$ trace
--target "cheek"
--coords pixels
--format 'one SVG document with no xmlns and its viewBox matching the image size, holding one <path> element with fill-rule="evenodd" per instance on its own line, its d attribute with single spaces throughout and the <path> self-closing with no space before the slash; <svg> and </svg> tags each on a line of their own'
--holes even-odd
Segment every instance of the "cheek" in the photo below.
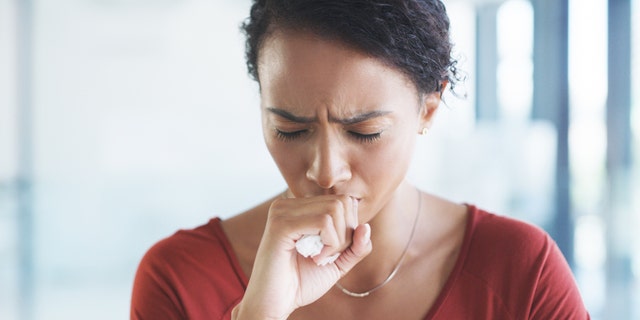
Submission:
<svg viewBox="0 0 640 320">
<path fill-rule="evenodd" d="M 362 178 L 369 188 L 382 189 L 390 188 L 395 190 L 395 188 L 405 177 L 412 159 L 415 137 L 411 136 L 406 136 L 403 138 L 398 138 L 380 145 L 371 150 L 367 150 L 357 158 L 366 160 L 360 162 L 359 169 Z"/>
<path fill-rule="evenodd" d="M 273 159 L 280 171 L 287 184 L 291 186 L 294 182 L 296 177 L 301 175 L 305 176 L 304 168 L 305 166 L 303 157 L 299 156 L 305 151 L 291 147 L 277 141 L 272 141 L 276 139 L 265 137 L 267 147 Z"/>
</svg>

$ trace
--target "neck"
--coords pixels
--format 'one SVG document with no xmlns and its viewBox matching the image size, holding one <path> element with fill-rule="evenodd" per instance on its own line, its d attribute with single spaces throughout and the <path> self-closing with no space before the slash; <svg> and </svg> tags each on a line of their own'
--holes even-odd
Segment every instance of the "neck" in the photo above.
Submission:
<svg viewBox="0 0 640 320">
<path fill-rule="evenodd" d="M 371 239 L 373 246 L 373 251 L 339 282 L 344 286 L 353 291 L 366 291 L 384 281 L 396 266 L 409 241 L 416 219 L 419 191 L 407 182 L 403 182 L 388 202 L 369 222 L 372 230 Z M 407 262 L 405 257 L 403 264 Z"/>
</svg>

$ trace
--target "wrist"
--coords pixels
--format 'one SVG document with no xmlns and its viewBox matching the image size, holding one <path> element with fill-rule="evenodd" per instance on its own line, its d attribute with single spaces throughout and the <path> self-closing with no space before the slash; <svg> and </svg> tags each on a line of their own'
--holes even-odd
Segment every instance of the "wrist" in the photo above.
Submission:
<svg viewBox="0 0 640 320">
<path fill-rule="evenodd" d="M 288 315 L 280 317 L 276 317 L 268 316 L 263 313 L 257 312 L 252 311 L 254 310 L 247 310 L 244 308 L 242 308 L 242 302 L 240 302 L 232 309 L 231 316 L 231 320 L 257 319 L 266 320 L 284 320 L 288 319 Z"/>
</svg>

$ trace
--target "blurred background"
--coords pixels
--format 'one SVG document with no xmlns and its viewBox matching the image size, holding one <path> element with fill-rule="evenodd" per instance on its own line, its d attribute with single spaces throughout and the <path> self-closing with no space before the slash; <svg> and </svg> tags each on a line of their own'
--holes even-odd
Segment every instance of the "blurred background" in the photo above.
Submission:
<svg viewBox="0 0 640 320">
<path fill-rule="evenodd" d="M 0 0 L 0 319 L 18 320 L 71 319 L 127 319 L 133 278 L 139 259 L 152 244 L 181 228 L 192 228 L 215 216 L 228 217 L 282 191 L 285 185 L 262 143 L 257 86 L 245 73 L 243 38 L 238 26 L 249 13 L 249 0 Z M 427 191 L 540 225 L 552 235 L 570 262 L 592 319 L 640 319 L 640 107 L 640 0 L 448 0 L 456 56 L 467 80 L 455 90 L 466 99 L 448 93 L 430 134 L 420 139 L 409 179 Z"/>
</svg>

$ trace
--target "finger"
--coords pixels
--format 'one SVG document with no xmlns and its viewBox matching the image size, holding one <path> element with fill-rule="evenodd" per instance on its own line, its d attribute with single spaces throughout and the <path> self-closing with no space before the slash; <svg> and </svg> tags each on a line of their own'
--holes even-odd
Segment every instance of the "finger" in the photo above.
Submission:
<svg viewBox="0 0 640 320">
<path fill-rule="evenodd" d="M 325 265 L 329 263 L 333 263 L 341 254 L 341 251 L 337 250 L 335 247 L 325 246 L 324 246 L 319 254 L 316 255 L 312 257 L 315 263 L 320 266 Z"/>
<path fill-rule="evenodd" d="M 335 253 L 344 250 L 348 245 L 348 240 L 350 243 L 350 238 L 351 237 L 347 238 L 347 221 L 345 216 L 350 212 L 349 208 L 351 205 L 351 201 L 350 197 L 343 195 L 333 199 L 329 200 L 328 208 L 326 209 L 332 216 L 334 224 L 335 229 L 338 236 L 339 244 L 335 248 Z"/>
<path fill-rule="evenodd" d="M 334 219 L 334 223 L 336 227 L 336 231 L 339 237 L 340 243 L 338 247 L 327 246 L 322 249 L 324 249 L 315 260 L 320 265 L 325 265 L 329 263 L 333 263 L 336 260 L 340 253 L 347 249 L 351 244 L 353 240 L 353 232 L 358 225 L 358 202 L 354 197 L 343 195 L 338 198 L 342 204 L 342 214 L 339 209 L 335 211 Z"/>
<path fill-rule="evenodd" d="M 327 247 L 336 249 L 335 248 L 339 247 L 341 243 L 339 234 L 335 228 L 334 217 L 330 214 L 320 214 L 312 217 L 313 223 L 308 227 L 300 230 L 299 237 L 300 238 L 306 234 L 319 234 L 322 242 L 326 246 L 323 248 L 323 252 Z M 322 251 L 318 256 L 322 255 Z"/>
<path fill-rule="evenodd" d="M 346 244 L 343 250 L 350 246 L 353 239 L 353 232 L 358 225 L 358 200 L 355 198 L 350 196 L 348 197 L 349 201 L 346 203 L 345 210 L 345 216 L 344 214 L 346 227 L 345 234 Z"/>
<path fill-rule="evenodd" d="M 321 196 L 295 199 L 294 201 L 287 201 L 290 210 L 295 210 L 296 215 L 308 215 L 322 213 L 330 213 L 333 217 L 335 226 L 337 231 L 346 230 L 344 240 L 341 238 L 340 240 L 350 244 L 352 236 L 352 231 L 357 227 L 358 223 L 357 210 L 358 212 L 358 200 L 351 196 L 345 195 L 325 195 Z M 300 206 L 305 206 L 305 210 L 300 210 Z"/>
<path fill-rule="evenodd" d="M 347 221 L 347 226 L 351 229 L 355 229 L 358 225 L 358 210 L 359 202 L 356 198 L 350 197 L 351 201 L 351 206 L 349 211 L 347 212 L 351 214 L 346 215 Z"/>
<path fill-rule="evenodd" d="M 343 251 L 350 246 L 354 229 L 349 225 L 357 225 L 357 212 L 357 200 L 347 195 L 328 195 L 316 197 L 293 199 L 278 199 L 272 203 L 270 214 L 273 216 L 271 220 L 276 228 L 287 234 L 295 242 L 305 235 L 319 235 L 324 246 L 323 250 L 317 255 L 312 255 L 322 260 Z"/>
<path fill-rule="evenodd" d="M 327 210 L 332 213 L 335 229 L 339 239 L 339 244 L 336 246 L 326 245 L 320 253 L 314 257 L 314 261 L 318 264 L 322 265 L 333 262 L 337 258 L 338 254 L 345 250 L 351 245 L 353 237 L 353 232 L 357 224 L 357 201 L 354 197 L 343 195 L 336 197 L 328 198 L 330 207 Z"/>
<path fill-rule="evenodd" d="M 342 253 L 335 263 L 340 271 L 340 275 L 343 276 L 347 273 L 358 263 L 368 255 L 372 250 L 372 244 L 370 239 L 371 235 L 371 228 L 369 224 L 364 224 L 357 227 L 354 232 L 353 241 L 350 247 Z"/>
<path fill-rule="evenodd" d="M 343 206 L 339 199 L 323 199 L 321 200 L 309 198 L 301 199 L 279 199 L 272 202 L 269 211 L 269 221 L 280 229 L 286 233 L 292 233 L 295 241 L 306 234 L 319 234 L 325 229 L 335 229 L 340 226 L 344 225 L 343 210 Z M 334 220 L 342 220 L 337 222 Z"/>
</svg>

